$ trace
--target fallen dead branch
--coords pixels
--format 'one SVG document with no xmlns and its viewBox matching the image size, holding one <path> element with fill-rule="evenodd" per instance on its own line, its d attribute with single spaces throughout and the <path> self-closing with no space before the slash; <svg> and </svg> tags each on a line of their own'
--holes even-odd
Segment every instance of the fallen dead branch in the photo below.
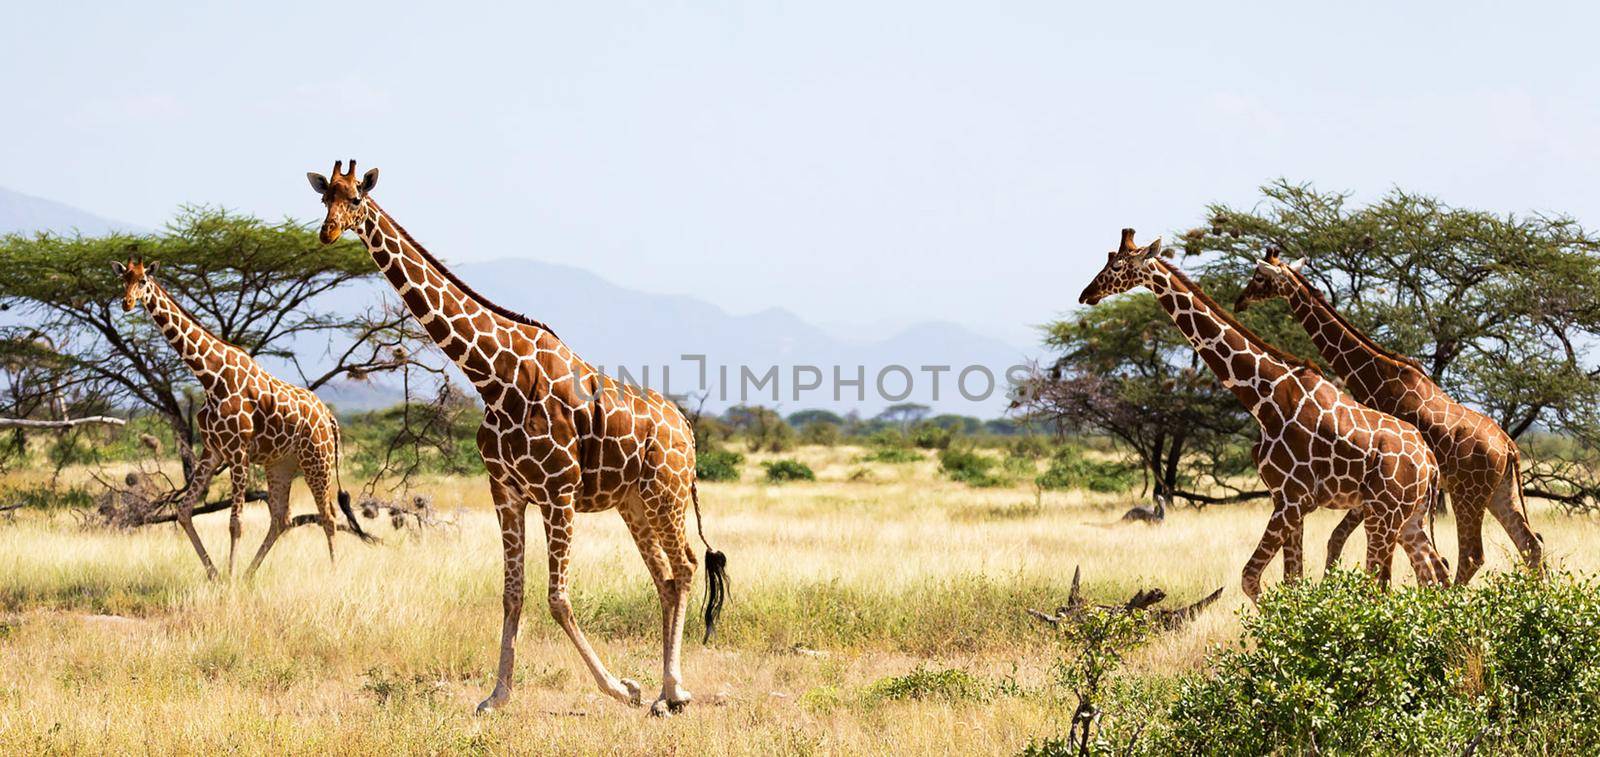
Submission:
<svg viewBox="0 0 1600 757">
<path fill-rule="evenodd" d="M 1080 586 L 1081 568 L 1075 567 L 1069 596 L 1066 604 L 1058 607 L 1053 614 L 1030 608 L 1025 611 L 1033 617 L 1054 627 L 1078 616 L 1091 606 L 1106 611 L 1130 613 L 1136 611 L 1147 612 L 1155 628 L 1165 631 L 1176 630 L 1189 622 L 1207 607 L 1218 599 L 1223 591 L 1222 587 L 1193 603 L 1184 607 L 1171 609 L 1153 607 L 1168 598 L 1166 592 L 1160 588 L 1140 589 L 1128 600 L 1120 605 L 1090 604 L 1082 597 Z"/>
<path fill-rule="evenodd" d="M 126 420 L 109 416 L 91 416 L 81 418 L 61 420 L 40 420 L 13 418 L 0 418 L 0 429 L 18 428 L 27 429 L 70 429 L 81 425 L 98 424 L 121 426 L 126 425 Z"/>
</svg>

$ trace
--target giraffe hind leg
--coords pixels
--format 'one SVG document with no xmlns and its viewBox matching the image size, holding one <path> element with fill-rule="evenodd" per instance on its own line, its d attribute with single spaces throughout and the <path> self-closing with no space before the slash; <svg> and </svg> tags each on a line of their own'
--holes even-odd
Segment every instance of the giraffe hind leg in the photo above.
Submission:
<svg viewBox="0 0 1600 757">
<path fill-rule="evenodd" d="M 1415 510 L 1402 524 L 1399 535 L 1399 542 L 1406 552 L 1411 564 L 1419 585 L 1448 585 L 1449 581 L 1448 569 L 1429 538 L 1424 524 L 1426 507 L 1432 504 L 1430 502 Z"/>
<path fill-rule="evenodd" d="M 325 535 L 330 565 L 335 563 L 335 544 L 336 522 L 334 518 L 334 495 L 328 469 L 323 466 L 302 464 L 302 468 L 306 482 L 313 496 L 318 514 L 318 522 Z"/>
<path fill-rule="evenodd" d="M 657 590 L 662 613 L 663 683 L 661 694 L 651 708 L 651 715 L 666 715 L 670 709 L 677 709 L 686 701 L 677 685 L 672 654 L 673 633 L 677 625 L 678 596 L 674 564 L 664 547 L 664 541 L 651 521 L 651 510 L 641 499 L 636 497 L 619 509 L 649 571 Z"/>
<path fill-rule="evenodd" d="M 602 691 L 625 704 L 636 707 L 641 704 L 641 689 L 638 683 L 629 679 L 618 679 L 608 671 L 577 624 L 568 594 L 567 577 L 572 537 L 572 521 L 575 514 L 574 494 L 569 491 L 561 494 L 545 513 L 545 523 L 549 564 L 549 583 L 548 602 L 552 617 L 562 628 L 577 649 L 586 666 Z"/>
<path fill-rule="evenodd" d="M 236 457 L 230 466 L 231 495 L 230 519 L 229 523 L 230 545 L 228 557 L 228 571 L 231 577 L 235 572 L 235 562 L 238 545 L 242 535 L 242 527 L 241 518 L 250 481 L 251 467 L 249 460 Z"/>
<path fill-rule="evenodd" d="M 1456 571 L 1455 583 L 1460 586 L 1468 583 L 1484 563 L 1484 551 L 1482 534 L 1482 527 L 1485 508 L 1485 497 L 1475 492 L 1468 496 L 1451 496 L 1455 511 L 1458 546 L 1458 563 Z"/>
<path fill-rule="evenodd" d="M 1521 483 L 1517 466 L 1512 466 L 1489 498 L 1487 507 L 1510 536 L 1525 564 L 1535 571 L 1543 571 L 1543 555 L 1542 540 L 1532 528 L 1524 508 L 1517 506 Z"/>
<path fill-rule="evenodd" d="M 280 461 L 268 470 L 268 499 L 270 518 L 268 531 L 246 571 L 245 576 L 247 580 L 253 577 L 266 556 L 282 533 L 289 528 L 289 499 L 294 471 L 292 464 Z"/>
<path fill-rule="evenodd" d="M 651 522 L 657 541 L 669 562 L 671 573 L 663 598 L 663 676 L 662 691 L 651 711 L 655 716 L 683 710 L 694 697 L 684 686 L 681 665 L 682 640 L 697 564 L 685 527 L 686 512 L 689 505 L 688 491 L 678 494 L 664 494 L 654 511 Z"/>
</svg>

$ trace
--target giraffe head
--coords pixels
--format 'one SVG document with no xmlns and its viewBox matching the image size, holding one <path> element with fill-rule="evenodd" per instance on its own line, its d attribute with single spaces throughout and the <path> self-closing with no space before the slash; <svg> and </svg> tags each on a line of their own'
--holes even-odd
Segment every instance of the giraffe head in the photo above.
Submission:
<svg viewBox="0 0 1600 757">
<path fill-rule="evenodd" d="M 1287 298 L 1299 284 L 1293 273 L 1299 273 L 1305 262 L 1305 258 L 1285 263 L 1279 259 L 1277 247 L 1268 248 L 1265 258 L 1258 262 L 1255 272 L 1236 301 L 1233 309 L 1237 312 L 1243 312 L 1252 304 L 1277 298 Z"/>
<path fill-rule="evenodd" d="M 124 283 L 123 310 L 130 313 L 138 304 L 147 303 L 154 292 L 154 284 L 147 276 L 158 268 L 157 262 L 144 263 L 136 258 L 130 258 L 127 263 L 113 262 L 113 266 Z"/>
<path fill-rule="evenodd" d="M 1117 250 L 1109 253 L 1106 265 L 1081 294 L 1079 300 L 1081 304 L 1094 305 L 1106 297 L 1121 293 L 1149 283 L 1151 270 L 1150 263 L 1162 253 L 1160 238 L 1143 247 L 1134 245 L 1134 230 L 1126 227 L 1122 232 L 1120 244 Z"/>
<path fill-rule="evenodd" d="M 357 225 L 367 212 L 367 196 L 377 183 L 379 170 L 375 168 L 369 170 L 359 180 L 355 177 L 356 161 L 352 158 L 347 172 L 342 171 L 343 161 L 336 161 L 330 178 L 314 172 L 308 172 L 307 177 L 313 189 L 322 196 L 323 203 L 327 208 L 327 213 L 319 235 L 322 244 L 330 244 L 337 240 L 344 231 Z"/>
</svg>

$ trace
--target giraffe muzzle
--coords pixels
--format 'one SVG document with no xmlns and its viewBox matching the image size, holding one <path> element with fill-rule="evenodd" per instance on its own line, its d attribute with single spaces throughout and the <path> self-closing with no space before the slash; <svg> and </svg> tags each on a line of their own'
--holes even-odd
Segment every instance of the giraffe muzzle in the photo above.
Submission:
<svg viewBox="0 0 1600 757">
<path fill-rule="evenodd" d="M 335 243 L 342 233 L 342 230 L 336 224 L 330 223 L 326 223 L 320 228 L 319 239 L 323 245 Z"/>
</svg>

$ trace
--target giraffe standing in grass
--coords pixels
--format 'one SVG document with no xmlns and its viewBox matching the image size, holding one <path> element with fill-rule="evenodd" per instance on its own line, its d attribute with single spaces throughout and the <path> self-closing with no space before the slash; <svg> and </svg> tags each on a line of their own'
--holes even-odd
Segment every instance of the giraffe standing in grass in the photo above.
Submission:
<svg viewBox="0 0 1600 757">
<path fill-rule="evenodd" d="M 1285 581 L 1297 580 L 1303 573 L 1303 517 L 1318 507 L 1360 509 L 1368 532 L 1367 567 L 1382 581 L 1388 583 L 1396 540 L 1405 549 L 1420 584 L 1445 583 L 1448 571 L 1422 527 L 1426 510 L 1438 493 L 1439 470 L 1421 434 L 1408 423 L 1356 403 L 1304 361 L 1275 349 L 1243 326 L 1173 265 L 1160 258 L 1160 239 L 1143 248 L 1135 246 L 1133 229 L 1124 229 L 1119 247 L 1079 298 L 1081 304 L 1094 305 L 1105 297 L 1146 286 L 1225 388 L 1233 392 L 1258 422 L 1262 435 L 1252 450 L 1260 476 L 1272 494 L 1274 509 L 1265 532 L 1243 572 L 1242 587 L 1252 601 L 1259 596 L 1261 573 L 1281 548 L 1284 554 Z"/>
<path fill-rule="evenodd" d="M 267 373 L 248 353 L 208 332 L 151 276 L 158 264 L 132 260 L 114 265 L 124 284 L 123 309 L 129 312 L 142 303 L 163 335 L 197 377 L 207 397 L 196 417 L 205 451 L 178 506 L 178 519 L 211 579 L 219 576 L 192 522 L 193 509 L 221 467 L 228 466 L 231 478 L 229 573 L 234 572 L 236 551 L 242 533 L 241 516 L 253 464 L 264 466 L 268 476 L 270 527 L 245 574 L 251 577 L 281 534 L 289 528 L 289 488 L 297 471 L 303 474 L 312 493 L 327 540 L 330 563 L 334 557 L 335 525 L 332 508 L 341 432 L 331 411 L 311 391 L 286 383 Z M 341 489 L 336 495 L 354 533 L 366 537 L 349 506 L 349 495 Z"/>
<path fill-rule="evenodd" d="M 357 180 L 353 159 L 346 173 L 338 161 L 330 178 L 312 172 L 307 176 L 328 210 L 320 239 L 328 245 L 349 229 L 364 242 L 375 262 L 417 320 L 481 394 L 486 414 L 477 436 L 501 530 L 504 553 L 503 625 L 496 684 L 478 712 L 490 711 L 506 702 L 512 687 L 516 641 L 524 593 L 526 506 L 533 503 L 542 517 L 548 552 L 548 601 L 551 614 L 572 641 L 599 687 L 611 697 L 635 706 L 641 704 L 639 684 L 610 674 L 578 626 L 568 595 L 568 572 L 575 514 L 616 508 L 630 531 L 654 581 L 662 609 L 663 660 L 662 689 L 650 712 L 662 716 L 688 705 L 692 695 L 682 686 L 681 641 L 697 562 L 685 530 L 686 509 L 692 504 L 699 519 L 693 430 L 677 407 L 655 391 L 617 383 L 576 356 L 546 325 L 504 309 L 475 293 L 402 229 L 370 196 L 379 175 L 375 168 Z M 724 599 L 725 556 L 706 547 L 708 593 L 704 616 L 708 640 Z"/>
<path fill-rule="evenodd" d="M 1256 302 L 1282 297 L 1332 370 L 1344 379 L 1347 390 L 1360 402 L 1414 424 L 1423 435 L 1439 460 L 1444 486 L 1456 510 L 1459 547 L 1456 584 L 1466 584 L 1483 564 L 1482 523 L 1485 509 L 1492 513 L 1512 538 L 1526 564 L 1538 570 L 1542 563 L 1542 546 L 1538 535 L 1532 530 L 1521 497 L 1519 450 L 1510 436 L 1488 417 L 1460 404 L 1442 390 L 1415 360 L 1385 350 L 1336 311 L 1301 271 L 1305 259 L 1289 263 L 1279 260 L 1276 250 L 1270 250 L 1239 297 L 1235 309 L 1241 311 Z M 1327 564 L 1335 565 L 1346 540 L 1361 518 L 1354 510 L 1337 525 L 1328 545 Z"/>
</svg>

